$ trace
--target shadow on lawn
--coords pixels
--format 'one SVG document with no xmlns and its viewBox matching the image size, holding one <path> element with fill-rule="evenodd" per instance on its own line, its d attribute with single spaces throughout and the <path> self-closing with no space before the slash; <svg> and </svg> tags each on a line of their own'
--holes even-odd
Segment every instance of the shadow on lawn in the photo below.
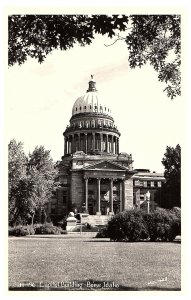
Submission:
<svg viewBox="0 0 191 300">
<path fill-rule="evenodd" d="M 108 281 L 96 281 L 89 279 L 91 280 L 83 281 L 78 281 L 74 280 L 69 282 L 60 282 L 58 287 L 54 285 L 59 283 L 58 282 L 54 283 L 46 283 L 43 287 L 43 283 L 41 281 L 41 286 L 38 284 L 33 284 L 33 288 L 32 286 L 27 286 L 26 282 L 22 284 L 22 287 L 9 287 L 9 291 L 178 291 L 182 290 L 180 288 L 176 288 L 162 287 L 154 286 L 142 287 L 142 288 L 126 286 L 120 285 L 116 283 Z M 63 285 L 65 284 L 66 286 Z"/>
</svg>

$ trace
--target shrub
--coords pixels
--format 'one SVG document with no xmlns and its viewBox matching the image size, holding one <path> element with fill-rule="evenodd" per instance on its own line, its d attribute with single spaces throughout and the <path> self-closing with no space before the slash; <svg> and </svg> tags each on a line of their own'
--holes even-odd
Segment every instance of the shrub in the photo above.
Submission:
<svg viewBox="0 0 191 300">
<path fill-rule="evenodd" d="M 27 226 L 17 225 L 19 226 L 11 227 L 9 229 L 9 235 L 12 236 L 25 236 L 30 234 L 29 229 L 28 230 Z"/>
<path fill-rule="evenodd" d="M 112 217 L 112 219 L 108 222 L 107 231 L 107 237 L 114 241 L 127 240 L 131 242 L 140 241 L 146 239 L 152 241 L 173 241 L 176 236 L 180 234 L 181 224 L 181 217 L 180 210 L 176 208 L 169 210 L 159 208 L 149 214 L 141 210 L 134 210 L 122 212 Z M 105 236 L 100 232 L 97 237 Z"/>
<path fill-rule="evenodd" d="M 107 227 L 103 227 L 102 229 L 101 227 L 96 235 L 96 238 L 107 238 L 108 236 L 108 232 Z"/>
<path fill-rule="evenodd" d="M 144 218 L 146 222 L 149 235 L 151 241 L 158 241 L 156 240 L 165 241 L 173 241 L 176 236 L 178 235 L 180 224 L 180 217 L 173 211 L 165 210 L 167 209 L 158 208 L 153 212 L 149 214 L 145 214 Z"/>
<path fill-rule="evenodd" d="M 127 240 L 132 242 L 137 241 L 148 238 L 148 233 L 146 223 L 144 217 L 144 212 L 140 210 L 129 210 L 131 211 L 126 211 L 118 214 L 112 217 L 112 218 L 108 223 L 108 229 L 107 227 L 108 237 L 112 240 L 116 241 L 123 240 Z"/>
<path fill-rule="evenodd" d="M 52 223 L 46 223 L 44 224 L 36 224 L 34 225 L 35 233 L 36 234 L 61 234 L 62 229 L 53 225 Z"/>
</svg>

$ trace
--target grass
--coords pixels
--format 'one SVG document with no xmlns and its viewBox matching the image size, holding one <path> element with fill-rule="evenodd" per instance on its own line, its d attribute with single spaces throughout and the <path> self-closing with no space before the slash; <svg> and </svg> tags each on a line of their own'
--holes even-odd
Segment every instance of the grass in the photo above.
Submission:
<svg viewBox="0 0 191 300">
<path fill-rule="evenodd" d="M 23 238 L 9 238 L 9 286 L 10 290 L 22 289 L 23 290 L 99 290 L 180 290 L 181 279 L 180 276 L 180 269 L 181 265 L 180 258 L 180 243 L 155 243 L 143 242 L 137 243 L 111 242 L 107 239 L 97 239 L 85 236 L 79 237 L 75 237 L 71 235 L 65 236 L 57 236 L 49 238 L 45 237 Z"/>
</svg>

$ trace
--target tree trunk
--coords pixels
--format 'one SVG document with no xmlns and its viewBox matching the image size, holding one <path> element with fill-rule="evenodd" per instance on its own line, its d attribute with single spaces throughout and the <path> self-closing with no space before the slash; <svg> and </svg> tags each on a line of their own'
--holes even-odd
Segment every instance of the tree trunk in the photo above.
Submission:
<svg viewBox="0 0 191 300">
<path fill-rule="evenodd" d="M 35 211 L 32 215 L 31 225 L 33 226 L 34 225 L 34 221 Z"/>
</svg>

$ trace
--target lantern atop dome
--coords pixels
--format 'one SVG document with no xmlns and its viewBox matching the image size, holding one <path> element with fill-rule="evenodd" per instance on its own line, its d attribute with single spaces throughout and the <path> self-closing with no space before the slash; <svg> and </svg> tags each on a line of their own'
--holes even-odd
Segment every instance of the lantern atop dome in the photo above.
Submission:
<svg viewBox="0 0 191 300">
<path fill-rule="evenodd" d="M 93 76 L 95 75 L 91 75 L 91 78 L 89 82 L 89 87 L 87 91 L 88 92 L 96 92 L 97 91 L 96 87 L 96 83 L 97 82 L 93 81 Z"/>
</svg>

